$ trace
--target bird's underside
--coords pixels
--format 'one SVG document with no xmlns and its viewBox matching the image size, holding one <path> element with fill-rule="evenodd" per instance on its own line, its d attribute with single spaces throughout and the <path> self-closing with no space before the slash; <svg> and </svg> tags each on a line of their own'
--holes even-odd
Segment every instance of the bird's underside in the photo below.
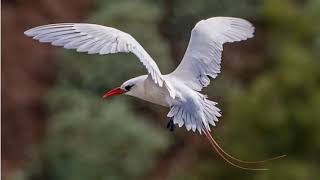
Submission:
<svg viewBox="0 0 320 180">
<path fill-rule="evenodd" d="M 188 131 L 192 130 L 194 133 L 197 129 L 200 134 L 205 130 L 209 130 L 210 132 L 210 126 L 208 125 L 213 125 L 213 126 L 217 125 L 214 123 L 218 122 L 218 118 L 221 117 L 220 110 L 217 106 L 216 108 L 217 103 L 209 100 L 203 95 L 199 94 L 198 102 L 196 102 L 201 104 L 201 106 L 197 112 L 195 114 L 192 110 L 195 108 L 193 107 L 189 107 L 190 105 L 188 102 L 178 103 L 175 105 L 171 106 L 170 110 L 167 116 L 168 116 L 170 125 L 170 129 L 173 130 L 175 126 L 173 125 L 177 125 L 181 128 L 184 124 Z"/>
<path fill-rule="evenodd" d="M 217 121 L 220 116 L 221 118 L 220 109 L 216 107 L 217 103 L 212 101 L 208 100 L 206 96 L 196 91 L 185 84 L 181 80 L 176 78 L 169 74 L 164 76 L 164 80 L 172 84 L 172 88 L 175 92 L 175 98 L 172 98 L 169 93 L 165 87 L 160 87 L 154 84 L 151 77 L 145 75 L 135 78 L 135 81 L 142 81 L 143 85 L 141 90 L 136 89 L 129 93 L 128 95 L 134 96 L 144 100 L 150 102 L 171 108 L 167 116 L 169 118 L 168 127 L 169 129 L 173 130 L 175 125 L 182 127 L 184 124 L 188 131 L 191 130 L 194 132 L 197 130 L 201 135 L 204 129 L 211 131 L 210 130 L 210 124 L 214 126 Z M 138 82 L 135 84 L 139 84 Z"/>
<path fill-rule="evenodd" d="M 173 123 L 179 127 L 185 126 L 188 131 L 191 130 L 194 132 L 197 130 L 200 134 L 205 130 L 210 131 L 210 125 L 215 126 L 218 121 L 218 118 L 221 117 L 220 110 L 216 105 L 218 103 L 208 100 L 206 96 L 192 89 L 188 86 L 184 84 L 181 80 L 175 79 L 172 81 L 173 87 L 176 91 L 176 99 L 167 98 L 170 100 L 170 110 L 167 116 Z"/>
<path fill-rule="evenodd" d="M 186 129 L 204 133 L 218 154 L 229 163 L 239 168 L 253 170 L 266 170 L 244 167 L 238 164 L 260 163 L 265 161 L 250 162 L 246 161 L 242 161 L 231 156 L 221 149 L 209 133 L 210 129 L 210 124 L 214 126 L 220 116 L 220 109 L 216 107 L 217 103 L 209 100 L 199 92 L 204 88 L 208 86 L 210 82 L 210 77 L 214 79 L 220 72 L 221 68 L 221 57 L 224 43 L 244 40 L 253 37 L 254 29 L 251 23 L 243 19 L 228 17 L 214 17 L 208 19 L 199 21 L 192 30 L 190 40 L 184 56 L 178 67 L 171 73 L 167 75 L 162 75 L 156 63 L 138 42 L 129 34 L 114 28 L 95 24 L 73 23 L 50 24 L 33 28 L 25 32 L 26 35 L 42 42 L 50 43 L 55 46 L 61 46 L 67 49 L 75 49 L 79 52 L 86 52 L 89 54 L 111 54 L 121 52 L 132 53 L 136 55 L 140 61 L 146 68 L 148 75 L 141 76 L 128 80 L 119 87 L 105 94 L 105 97 L 118 94 L 126 94 L 158 104 L 165 106 L 170 107 L 168 128 L 173 129 L 175 124 L 180 127 L 185 125 Z"/>
</svg>

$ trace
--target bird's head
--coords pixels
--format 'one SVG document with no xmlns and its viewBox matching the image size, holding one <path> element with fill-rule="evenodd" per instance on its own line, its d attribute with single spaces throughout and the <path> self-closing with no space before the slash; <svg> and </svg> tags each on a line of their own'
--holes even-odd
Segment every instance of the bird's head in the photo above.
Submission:
<svg viewBox="0 0 320 180">
<path fill-rule="evenodd" d="M 133 78 L 126 81 L 119 87 L 113 89 L 105 93 L 102 97 L 103 99 L 116 95 L 124 94 L 126 95 L 137 96 L 142 89 L 143 87 L 143 83 L 146 78 L 146 76 L 138 76 L 140 77 Z"/>
</svg>

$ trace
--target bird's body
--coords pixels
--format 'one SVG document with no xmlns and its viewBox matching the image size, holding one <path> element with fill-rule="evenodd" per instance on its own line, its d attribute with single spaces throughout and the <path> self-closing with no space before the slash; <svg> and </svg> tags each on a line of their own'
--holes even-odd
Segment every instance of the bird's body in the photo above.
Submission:
<svg viewBox="0 0 320 180">
<path fill-rule="evenodd" d="M 146 101 L 166 107 L 170 107 L 171 111 L 169 112 L 168 117 L 172 117 L 175 125 L 176 123 L 180 127 L 185 123 L 187 130 L 197 130 L 202 134 L 202 128 L 206 125 L 208 129 L 209 124 L 215 125 L 215 121 L 218 121 L 217 117 L 221 116 L 217 107 L 215 107 L 216 103 L 208 100 L 206 96 L 192 89 L 179 79 L 176 78 L 170 74 L 162 76 L 164 80 L 172 85 L 172 89 L 176 92 L 174 99 L 165 87 L 161 87 L 155 84 L 150 76 L 146 75 L 139 76 L 135 78 L 129 80 L 123 84 L 123 88 L 129 83 L 134 83 L 135 85 L 129 91 L 124 93 L 127 95 L 133 96 Z"/>
<path fill-rule="evenodd" d="M 224 43 L 244 40 L 253 37 L 254 29 L 251 23 L 243 19 L 228 17 L 216 17 L 199 21 L 192 30 L 191 36 L 187 50 L 179 66 L 171 73 L 163 76 L 155 62 L 139 43 L 129 34 L 114 28 L 94 24 L 72 23 L 51 24 L 33 28 L 25 32 L 26 35 L 42 42 L 48 42 L 56 46 L 62 46 L 67 49 L 75 49 L 79 52 L 86 52 L 89 54 L 109 54 L 121 52 L 130 52 L 136 55 L 142 64 L 146 67 L 148 74 L 132 78 L 125 82 L 119 87 L 108 92 L 103 96 L 104 98 L 119 94 L 124 94 L 136 97 L 152 103 L 158 104 L 170 108 L 168 115 L 170 119 L 170 126 L 178 125 L 180 127 L 184 125 L 188 131 L 193 130 L 206 135 L 219 155 L 232 165 L 242 168 L 244 168 L 229 161 L 226 156 L 240 163 L 249 163 L 234 158 L 223 151 L 216 143 L 209 133 L 210 129 L 210 124 L 214 126 L 221 115 L 220 109 L 216 107 L 217 103 L 212 101 L 208 100 L 206 96 L 200 93 L 203 88 L 208 86 L 210 82 L 210 78 L 216 78 L 221 69 L 221 58 Z"/>
<path fill-rule="evenodd" d="M 127 95 L 133 96 L 146 101 L 166 107 L 170 107 L 175 104 L 183 103 L 187 99 L 196 99 L 196 94 L 199 94 L 187 86 L 183 84 L 184 83 L 179 80 L 174 78 L 169 75 L 164 75 L 164 79 L 172 84 L 172 89 L 173 87 L 176 93 L 176 97 L 174 98 L 171 97 L 168 91 L 165 87 L 160 87 L 156 85 L 150 77 L 151 76 L 145 75 L 144 75 L 128 80 L 131 81 L 135 81 L 135 86 L 137 86 L 137 88 L 131 90 L 125 93 Z"/>
</svg>

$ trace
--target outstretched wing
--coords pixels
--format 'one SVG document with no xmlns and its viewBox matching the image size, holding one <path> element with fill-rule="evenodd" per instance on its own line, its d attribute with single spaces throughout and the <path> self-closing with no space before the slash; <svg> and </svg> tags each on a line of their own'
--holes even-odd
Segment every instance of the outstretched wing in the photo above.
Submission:
<svg viewBox="0 0 320 180">
<path fill-rule="evenodd" d="M 175 97 L 175 92 L 171 87 L 169 83 L 164 80 L 160 71 L 157 65 L 147 52 L 144 49 L 130 34 L 126 33 L 114 28 L 94 24 L 74 23 L 61 23 L 59 24 L 52 24 L 36 27 L 31 29 L 24 32 L 25 35 L 32 37 L 40 42 L 46 42 L 50 43 L 55 46 L 62 46 L 67 49 L 75 49 L 79 52 L 86 52 L 89 54 L 111 54 L 121 52 L 131 52 L 137 56 L 142 63 L 146 68 L 148 72 L 151 76 L 155 83 L 162 87 L 163 83 L 173 98 Z"/>
<path fill-rule="evenodd" d="M 183 81 L 187 85 L 193 89 L 200 92 L 202 88 L 208 86 L 210 82 L 209 77 L 215 78 L 220 72 L 221 66 L 221 57 L 223 48 L 223 44 L 227 42 L 232 42 L 244 40 L 253 37 L 254 29 L 251 23 L 243 19 L 238 18 L 226 17 L 214 17 L 206 20 L 202 20 L 198 22 L 195 26 L 192 31 L 190 40 L 187 49 L 183 58 L 181 62 L 177 68 L 170 75 L 174 77 Z"/>
</svg>

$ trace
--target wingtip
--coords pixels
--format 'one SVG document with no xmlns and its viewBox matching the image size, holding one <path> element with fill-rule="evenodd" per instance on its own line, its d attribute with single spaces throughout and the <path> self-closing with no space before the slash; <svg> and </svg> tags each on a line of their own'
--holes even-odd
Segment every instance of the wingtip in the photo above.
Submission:
<svg viewBox="0 0 320 180">
<path fill-rule="evenodd" d="M 27 30 L 23 32 L 23 34 L 29 37 L 30 37 L 30 33 L 29 32 L 31 31 Z"/>
<path fill-rule="evenodd" d="M 33 37 L 34 36 L 33 31 L 33 29 L 29 29 L 23 32 L 25 36 L 26 35 L 28 37 Z"/>
</svg>

